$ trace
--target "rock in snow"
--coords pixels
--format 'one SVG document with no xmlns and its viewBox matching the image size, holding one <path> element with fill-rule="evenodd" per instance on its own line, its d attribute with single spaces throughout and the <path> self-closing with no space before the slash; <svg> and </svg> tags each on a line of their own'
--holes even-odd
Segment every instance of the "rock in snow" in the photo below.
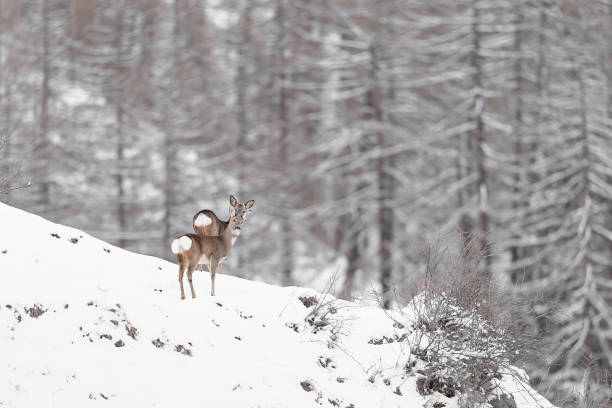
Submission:
<svg viewBox="0 0 612 408">
<path fill-rule="evenodd" d="M 422 396 L 418 390 L 418 370 L 407 369 L 408 348 L 403 340 L 410 336 L 407 326 L 395 324 L 381 309 L 334 299 L 304 288 L 284 288 L 236 278 L 224 273 L 216 278 L 217 297 L 209 297 L 210 280 L 207 272 L 196 272 L 193 279 L 199 298 L 180 301 L 176 265 L 157 258 L 135 254 L 111 246 L 80 231 L 51 222 L 0 203 L 0 248 L 4 249 L 0 261 L 0 407 L 83 407 L 97 405 L 124 407 L 320 407 L 458 407 L 459 396 L 449 398 L 437 392 Z M 552 406 L 523 382 L 501 381 L 506 396 L 511 394 L 517 407 Z M 55 238 L 51 235 L 82 237 L 76 242 Z"/>
</svg>

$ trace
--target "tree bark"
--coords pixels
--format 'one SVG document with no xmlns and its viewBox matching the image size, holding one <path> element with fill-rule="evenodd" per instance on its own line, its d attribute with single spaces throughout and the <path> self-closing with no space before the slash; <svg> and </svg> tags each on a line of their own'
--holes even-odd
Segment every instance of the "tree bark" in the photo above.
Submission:
<svg viewBox="0 0 612 408">
<path fill-rule="evenodd" d="M 164 131 L 164 156 L 165 164 L 164 171 L 165 175 L 164 186 L 164 234 L 162 247 L 166 246 L 173 237 L 173 226 L 172 210 L 176 204 L 174 199 L 175 195 L 176 172 L 175 159 L 176 161 L 175 148 L 173 118 L 171 113 L 174 100 L 173 96 L 178 92 L 177 73 L 176 69 L 180 63 L 180 59 L 178 53 L 179 46 L 180 26 L 179 12 L 180 8 L 179 0 L 174 0 L 173 5 L 173 29 L 172 31 L 173 43 L 172 57 L 174 62 L 173 67 L 170 71 L 169 88 L 166 92 L 163 109 Z"/>
<path fill-rule="evenodd" d="M 514 36 L 514 44 L 515 60 L 514 64 L 515 90 L 514 106 L 515 111 L 513 135 L 514 143 L 514 166 L 513 185 L 512 190 L 514 196 L 512 206 L 515 213 L 519 211 L 521 204 L 521 200 L 525 199 L 521 195 L 521 186 L 523 181 L 519 171 L 522 167 L 523 159 L 523 144 L 522 140 L 523 112 L 523 92 L 522 85 L 523 81 L 522 46 L 522 29 L 521 27 L 523 23 L 522 4 L 519 4 L 516 9 L 516 30 Z M 523 252 L 521 248 L 514 246 L 510 248 L 511 260 L 514 265 L 519 261 Z M 512 273 L 512 281 L 516 282 L 518 277 L 516 268 Z M 520 234 L 515 233 L 512 237 L 514 240 L 520 238 Z M 511 222 L 516 223 L 520 222 L 520 217 L 517 217 Z M 520 230 L 520 226 L 515 224 L 513 230 Z"/>
<path fill-rule="evenodd" d="M 49 163 L 51 163 L 50 150 L 50 146 L 48 138 L 49 117 L 50 77 L 50 49 L 49 16 L 49 0 L 42 0 L 42 30 L 41 34 L 42 38 L 42 65 L 41 88 L 40 111 L 39 123 L 40 129 L 40 137 L 37 146 L 37 160 L 43 167 L 38 175 L 41 179 L 40 186 L 40 199 L 41 211 L 49 210 L 51 200 L 50 173 Z"/>
<path fill-rule="evenodd" d="M 392 259 L 393 231 L 393 210 L 390 204 L 393 194 L 393 179 L 389 176 L 387 169 L 392 159 L 381 156 L 376 162 L 376 168 L 378 187 L 378 204 L 379 250 L 379 265 L 380 269 L 379 276 L 382 294 L 383 308 L 389 308 L 391 299 Z M 386 136 L 381 129 L 383 122 L 383 115 L 381 103 L 382 92 L 379 77 L 379 61 L 374 47 L 370 45 L 370 88 L 366 94 L 367 118 L 378 128 L 375 134 L 378 148 L 382 149 L 387 145 Z"/>
<path fill-rule="evenodd" d="M 236 142 L 237 155 L 239 164 L 238 173 L 239 189 L 238 196 L 242 201 L 247 200 L 245 191 L 248 184 L 248 168 L 247 170 L 248 159 L 244 152 L 247 147 L 248 119 L 247 114 L 248 97 L 247 92 L 248 86 L 247 67 L 250 63 L 248 58 L 250 49 L 252 45 L 250 36 L 252 17 L 252 6 L 250 0 L 242 0 L 240 32 L 240 42 L 238 46 L 238 70 L 236 80 L 237 103 L 236 110 L 237 108 L 236 116 L 238 128 L 238 134 Z M 237 258 L 237 264 L 240 269 L 244 263 L 243 252 L 238 251 Z"/>
<path fill-rule="evenodd" d="M 289 171 L 289 120 L 288 109 L 289 91 L 286 86 L 288 61 L 286 56 L 289 45 L 287 43 L 287 36 L 285 24 L 285 7 L 282 0 L 277 0 L 276 7 L 276 19 L 279 30 L 278 41 L 279 58 L 278 71 L 278 84 L 279 88 L 278 111 L 280 138 L 279 157 L 282 168 L 285 174 Z M 282 256 L 281 263 L 281 267 L 283 284 L 288 286 L 293 284 L 293 233 L 291 225 L 291 214 L 289 209 L 290 203 L 285 199 L 282 205 L 283 209 L 281 216 L 281 252 Z M 290 182 L 286 183 L 286 189 L 290 188 L 291 177 L 287 174 L 284 179 Z"/>
<path fill-rule="evenodd" d="M 123 234 L 128 231 L 128 218 L 126 204 L 127 200 L 123 172 L 123 166 L 125 159 L 124 153 L 125 145 L 125 137 L 123 129 L 124 113 L 122 91 L 119 84 L 115 84 L 115 119 L 117 143 L 116 148 L 117 167 L 116 170 L 115 182 L 117 190 L 117 214 L 119 233 L 118 245 L 123 248 L 126 248 L 128 243 Z M 123 25 L 124 3 L 121 3 L 116 16 L 115 27 L 116 32 L 115 45 L 116 52 L 115 57 L 116 71 L 121 75 L 123 58 L 122 57 L 123 33 L 124 28 Z"/>
<path fill-rule="evenodd" d="M 485 165 L 485 156 L 483 148 L 485 141 L 483 114 L 484 103 L 483 86 L 483 75 L 481 51 L 481 34 L 479 29 L 480 19 L 480 12 L 477 5 L 477 0 L 473 1 L 473 15 L 472 32 L 473 40 L 472 65 L 474 68 L 474 76 L 473 80 L 476 91 L 473 107 L 473 111 L 476 128 L 474 135 L 475 155 L 477 170 L 477 193 L 479 205 L 478 217 L 481 246 L 483 250 L 487 247 L 488 219 L 488 202 L 487 177 Z M 487 263 L 490 262 L 490 257 L 487 257 Z"/>
</svg>

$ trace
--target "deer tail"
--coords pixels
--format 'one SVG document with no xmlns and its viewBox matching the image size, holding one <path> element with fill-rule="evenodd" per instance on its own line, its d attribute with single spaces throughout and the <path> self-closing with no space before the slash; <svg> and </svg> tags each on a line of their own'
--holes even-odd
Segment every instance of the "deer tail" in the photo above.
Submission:
<svg viewBox="0 0 612 408">
<path fill-rule="evenodd" d="M 187 251 L 191 248 L 192 242 L 190 237 L 184 235 L 184 236 L 179 237 L 172 241 L 171 245 L 171 249 L 174 254 L 181 254 L 186 251 Z"/>
</svg>

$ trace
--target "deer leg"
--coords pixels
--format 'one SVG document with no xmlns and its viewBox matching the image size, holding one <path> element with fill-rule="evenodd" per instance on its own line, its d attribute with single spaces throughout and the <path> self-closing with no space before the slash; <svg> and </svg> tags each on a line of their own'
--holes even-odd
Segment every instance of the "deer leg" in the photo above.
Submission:
<svg viewBox="0 0 612 408">
<path fill-rule="evenodd" d="M 197 265 L 190 265 L 188 271 L 187 270 L 187 275 L 191 291 L 192 298 L 195 298 L 196 296 L 193 285 L 192 280 L 192 275 L 194 270 Z"/>
<path fill-rule="evenodd" d="M 221 274 L 222 270 L 223 263 L 219 263 L 218 265 L 218 269 L 216 273 Z"/>
<path fill-rule="evenodd" d="M 218 263 L 216 260 L 212 260 L 209 264 L 210 273 L 211 279 L 211 296 L 215 296 L 215 278 L 217 270 Z"/>
<path fill-rule="evenodd" d="M 179 271 L 178 278 L 180 285 L 181 299 L 185 299 L 183 284 L 183 276 L 185 268 L 185 264 L 183 263 L 181 263 L 179 267 Z"/>
</svg>

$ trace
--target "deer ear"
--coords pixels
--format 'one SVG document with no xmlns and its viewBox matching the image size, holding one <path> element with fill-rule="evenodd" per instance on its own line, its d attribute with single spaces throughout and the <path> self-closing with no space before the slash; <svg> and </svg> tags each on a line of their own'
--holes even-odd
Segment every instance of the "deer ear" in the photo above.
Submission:
<svg viewBox="0 0 612 408">
<path fill-rule="evenodd" d="M 229 201 L 231 206 L 234 207 L 237 205 L 237 201 L 236 198 L 232 195 L 230 195 Z"/>
<path fill-rule="evenodd" d="M 246 209 L 250 209 L 254 204 L 254 200 L 250 200 L 245 203 L 245 207 Z"/>
</svg>

